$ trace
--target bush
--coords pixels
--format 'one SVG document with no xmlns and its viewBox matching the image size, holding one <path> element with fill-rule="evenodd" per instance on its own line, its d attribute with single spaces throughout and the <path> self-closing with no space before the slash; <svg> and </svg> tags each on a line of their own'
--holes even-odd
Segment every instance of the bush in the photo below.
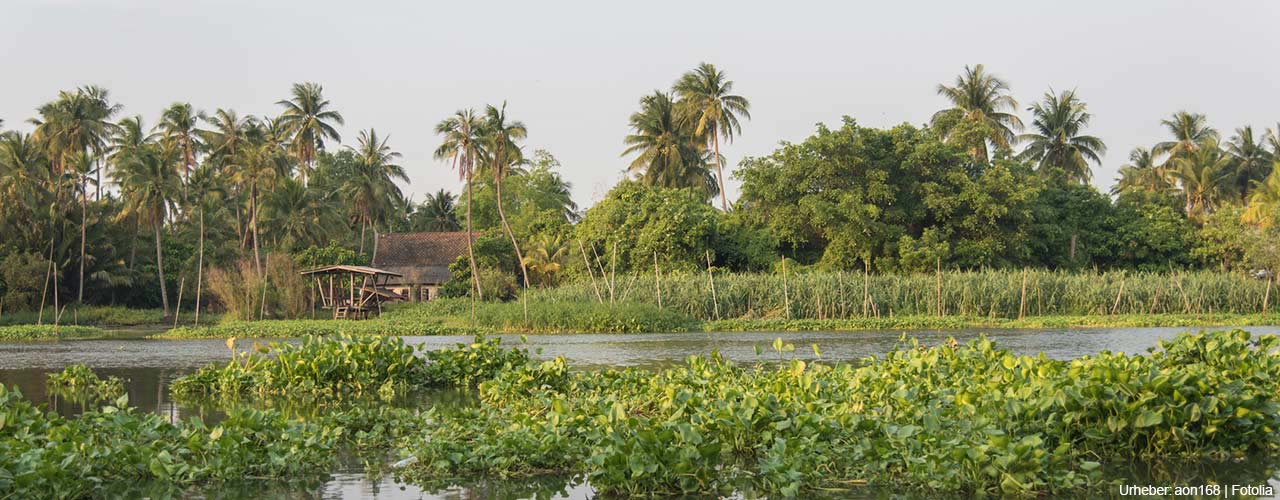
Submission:
<svg viewBox="0 0 1280 500">
<path fill-rule="evenodd" d="M 22 254 L 12 254 L 0 261 L 0 312 L 33 310 L 39 307 L 41 296 L 41 292 L 47 279 L 49 260 L 36 253 L 24 253 Z"/>
<path fill-rule="evenodd" d="M 96 327 L 64 325 L 56 326 L 48 324 L 44 325 L 24 325 L 0 326 L 0 340 L 48 340 L 68 338 L 79 338 L 105 335 L 106 332 Z"/>
<path fill-rule="evenodd" d="M 83 363 L 66 367 L 61 372 L 50 374 L 47 380 L 47 385 L 50 392 L 70 399 L 82 401 L 106 401 L 113 400 L 125 394 L 124 382 L 116 377 L 100 378 Z"/>
</svg>

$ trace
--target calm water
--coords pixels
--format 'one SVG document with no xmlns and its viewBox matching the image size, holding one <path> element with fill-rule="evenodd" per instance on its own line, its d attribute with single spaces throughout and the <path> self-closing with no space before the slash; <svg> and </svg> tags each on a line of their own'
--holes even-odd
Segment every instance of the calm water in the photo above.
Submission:
<svg viewBox="0 0 1280 500">
<path fill-rule="evenodd" d="M 231 357 L 223 339 L 178 340 L 127 339 L 89 340 L 36 343 L 0 343 L 0 384 L 19 387 L 28 398 L 68 416 L 82 409 L 47 394 L 44 377 L 69 365 L 83 363 L 101 374 L 125 378 L 131 405 L 177 420 L 192 416 L 217 417 L 170 401 L 167 388 L 173 379 L 208 363 L 226 361 Z M 903 333 L 896 331 L 841 332 L 596 335 L 528 335 L 527 346 L 539 359 L 564 355 L 575 368 L 585 369 L 610 366 L 656 367 L 677 363 L 689 355 L 706 354 L 714 350 L 735 361 L 773 360 L 769 346 L 777 336 L 796 346 L 795 358 L 814 359 L 811 344 L 817 344 L 824 361 L 853 360 L 890 351 Z M 423 491 L 415 486 L 398 484 L 389 478 L 368 478 L 357 464 L 343 464 L 326 483 L 262 489 L 264 485 L 246 485 L 246 489 L 199 492 L 210 498 L 286 497 L 303 498 L 471 499 L 476 498 L 592 498 L 590 486 L 561 478 L 479 483 L 442 491 Z M 1066 359 L 1107 350 L 1139 354 L 1187 328 L 1099 328 L 1093 329 L 986 330 L 913 331 L 908 334 L 926 344 L 938 344 L 953 336 L 962 342 L 984 333 L 997 344 L 1023 354 L 1044 353 L 1052 358 Z M 1197 464 L 1179 469 L 1178 476 L 1221 483 L 1256 484 L 1269 478 L 1275 464 Z M 435 348 L 470 341 L 470 337 L 405 337 L 406 342 Z M 1139 484 L 1168 484 L 1168 480 L 1156 480 L 1169 472 L 1136 466 L 1129 472 Z M 1247 327 L 1250 332 L 1280 334 L 1280 327 Z M 520 336 L 501 336 L 505 344 L 520 345 Z M 163 492 L 129 491 L 126 496 L 163 495 Z M 245 351 L 255 340 L 238 339 L 237 348 Z M 888 492 L 863 491 L 859 494 L 874 497 Z M 764 356 L 756 356 L 755 346 L 765 349 Z M 1270 480 L 1280 491 L 1280 481 Z"/>
</svg>

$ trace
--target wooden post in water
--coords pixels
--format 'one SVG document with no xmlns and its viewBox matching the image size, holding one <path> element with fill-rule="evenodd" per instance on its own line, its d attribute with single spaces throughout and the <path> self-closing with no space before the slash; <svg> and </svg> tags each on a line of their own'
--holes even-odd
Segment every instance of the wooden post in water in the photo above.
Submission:
<svg viewBox="0 0 1280 500">
<path fill-rule="evenodd" d="M 869 287 L 869 261 L 864 259 L 864 273 L 863 306 L 863 313 L 862 314 L 863 318 L 868 318 L 870 304 Z"/>
<path fill-rule="evenodd" d="M 45 307 L 46 300 L 48 293 L 49 282 L 53 269 L 53 241 L 51 238 L 49 259 L 46 274 L 46 278 L 44 281 L 40 306 L 37 318 L 37 326 L 42 325 L 43 317 L 43 311 Z"/>
<path fill-rule="evenodd" d="M 781 257 L 781 268 L 783 280 L 784 302 L 784 312 L 786 319 L 791 320 L 791 310 L 789 302 L 789 294 L 788 279 L 785 256 Z"/>
<path fill-rule="evenodd" d="M 661 310 L 663 306 L 662 303 L 661 282 L 660 267 L 659 267 L 656 249 L 653 254 L 655 273 L 655 286 L 658 308 Z"/>
<path fill-rule="evenodd" d="M 716 320 L 720 320 L 720 313 L 718 307 L 718 301 L 716 294 L 715 284 L 711 266 L 711 260 L 709 250 L 707 250 L 706 253 L 707 268 L 711 292 L 713 300 L 713 308 Z"/>
</svg>

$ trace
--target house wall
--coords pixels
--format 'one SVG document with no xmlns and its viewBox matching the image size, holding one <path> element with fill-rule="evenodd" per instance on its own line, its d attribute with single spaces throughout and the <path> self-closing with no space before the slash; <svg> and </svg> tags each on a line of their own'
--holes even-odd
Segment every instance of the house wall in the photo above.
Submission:
<svg viewBox="0 0 1280 500">
<path fill-rule="evenodd" d="M 405 297 L 410 302 L 425 302 L 439 298 L 440 285 L 417 284 L 419 285 L 406 285 L 391 287 L 388 288 Z"/>
</svg>

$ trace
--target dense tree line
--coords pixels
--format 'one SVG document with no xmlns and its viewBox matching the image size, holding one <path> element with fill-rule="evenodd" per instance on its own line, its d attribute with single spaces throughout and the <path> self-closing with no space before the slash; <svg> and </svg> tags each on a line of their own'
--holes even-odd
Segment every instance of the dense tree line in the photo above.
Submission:
<svg viewBox="0 0 1280 500">
<path fill-rule="evenodd" d="M 1087 133 L 1092 114 L 1076 91 L 1049 91 L 1028 107 L 1029 125 L 1023 123 L 1010 85 L 978 64 L 936 90 L 949 104 L 924 125 L 874 129 L 847 118 L 837 127 L 819 126 L 812 136 L 728 170 L 720 146 L 740 135 L 751 106 L 723 71 L 704 63 L 641 100 L 622 145 L 628 177 L 585 212 L 575 204 L 556 158 L 544 150 L 527 151 L 528 126 L 508 115 L 506 104 L 461 110 L 437 123 L 437 158 L 448 162 L 458 176 L 461 196 L 442 190 L 415 204 L 401 190 L 408 177 L 386 135 L 372 129 L 360 131 L 353 144 L 342 146 L 342 115 L 313 82 L 294 85 L 276 116 L 243 116 L 228 108 L 205 113 L 184 102 L 163 109 L 153 127 L 141 115 L 127 116 L 105 89 L 91 86 L 65 91 L 37 109 L 28 131 L 0 131 L 0 301 L 8 310 L 85 303 L 170 307 L 181 289 L 206 292 L 208 270 L 236 268 L 270 281 L 271 253 L 313 263 L 319 255 L 367 263 L 376 234 L 387 231 L 472 231 L 480 235 L 455 269 L 452 293 L 508 297 L 521 287 L 547 286 L 592 273 L 706 268 L 770 270 L 782 256 L 819 268 L 894 271 L 995 267 L 1163 269 L 1276 269 L 1280 176 L 1272 171 L 1280 155 L 1280 125 L 1259 134 L 1246 125 L 1224 139 L 1203 115 L 1181 111 L 1162 121 L 1170 139 L 1130 153 L 1111 194 L 1088 184 L 1107 151 L 1105 141 Z M 731 206 L 723 188 L 726 174 L 742 180 L 742 195 Z"/>
</svg>

